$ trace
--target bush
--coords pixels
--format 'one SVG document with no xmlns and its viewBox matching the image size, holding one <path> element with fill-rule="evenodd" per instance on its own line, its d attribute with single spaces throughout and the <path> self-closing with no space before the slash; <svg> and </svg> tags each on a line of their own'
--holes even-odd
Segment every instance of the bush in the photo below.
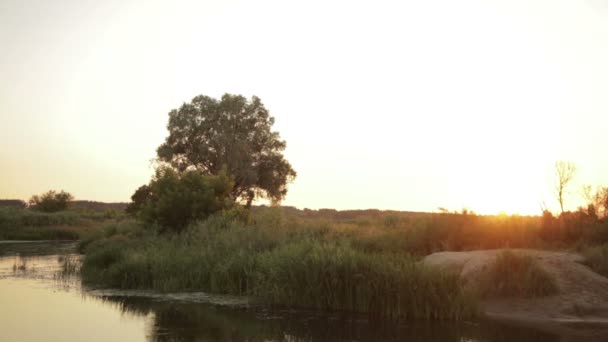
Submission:
<svg viewBox="0 0 608 342">
<path fill-rule="evenodd" d="M 40 195 L 33 195 L 29 201 L 29 206 L 33 209 L 45 212 L 56 212 L 68 209 L 69 202 L 73 200 L 73 196 L 70 194 L 62 190 L 62 191 L 58 193 L 53 190 L 47 192 Z"/>
<path fill-rule="evenodd" d="M 233 188 L 233 182 L 224 171 L 219 176 L 205 175 L 193 170 L 180 173 L 170 168 L 160 168 L 157 172 L 155 177 L 147 187 L 140 187 L 133 196 L 142 201 L 140 205 L 130 205 L 131 210 L 140 206 L 139 215 L 146 224 L 158 226 L 163 230 L 181 231 L 189 224 L 197 220 L 203 219 L 216 212 L 232 207 L 232 201 L 229 197 L 230 192 Z"/>
<path fill-rule="evenodd" d="M 559 291 L 554 278 L 541 268 L 532 257 L 523 255 L 516 254 L 510 251 L 505 251 L 498 255 L 495 262 L 490 268 L 481 283 L 480 290 L 481 294 L 486 297 L 541 297 L 555 294 Z"/>
</svg>

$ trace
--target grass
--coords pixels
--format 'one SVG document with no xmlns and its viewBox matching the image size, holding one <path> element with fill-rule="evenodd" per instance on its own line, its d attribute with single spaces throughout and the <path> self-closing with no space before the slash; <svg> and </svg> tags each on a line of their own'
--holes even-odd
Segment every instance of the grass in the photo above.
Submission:
<svg viewBox="0 0 608 342">
<path fill-rule="evenodd" d="M 104 213 L 100 213 L 81 211 L 66 211 L 54 213 L 44 213 L 32 210 L 7 207 L 0 207 L 0 240 L 77 240 L 87 237 L 106 223 L 114 219 L 120 219 L 120 217 L 115 218 L 111 217 Z"/>
<path fill-rule="evenodd" d="M 215 217 L 198 224 L 180 235 L 160 235 L 143 229 L 134 223 L 122 224 L 107 230 L 102 238 L 83 245 L 86 255 L 81 272 L 84 282 L 120 288 L 151 289 L 162 291 L 198 291 L 249 296 L 262 303 L 280 307 L 301 308 L 362 313 L 378 319 L 466 319 L 476 314 L 476 299 L 465 290 L 457 276 L 425 268 L 405 253 L 383 252 L 367 252 L 353 245 L 353 238 L 322 226 L 302 224 L 286 224 L 275 217 L 267 217 L 248 225 L 220 217 Z"/>
<path fill-rule="evenodd" d="M 587 245 L 596 239 L 608 237 L 608 222 L 599 221 L 587 226 L 565 226 L 569 222 L 583 222 L 574 215 L 560 221 L 550 217 L 502 216 L 480 216 L 469 214 L 434 214 L 369 211 L 299 210 L 287 207 L 279 208 L 256 207 L 246 223 L 219 215 L 192 225 L 181 234 L 162 234 L 152 227 L 145 227 L 134 221 L 118 221 L 80 241 L 80 248 L 86 255 L 81 272 L 84 281 L 91 284 L 117 288 L 148 289 L 166 292 L 181 291 L 202 291 L 222 294 L 247 295 L 263 303 L 280 307 L 314 308 L 319 310 L 357 312 L 384 319 L 420 318 L 425 319 L 461 319 L 475 315 L 476 296 L 465 290 L 457 276 L 425 268 L 417 262 L 421 257 L 438 251 L 507 248 L 527 248 L 552 249 Z M 550 295 L 558 291 L 555 281 L 530 258 L 509 252 L 499 255 L 478 295 L 533 297 Z"/>
<path fill-rule="evenodd" d="M 326 243 L 310 240 L 286 244 L 258 256 L 254 277 L 253 294 L 264 302 L 283 306 L 312 308 L 328 311 L 364 312 L 374 318 L 389 319 L 459 319 L 468 318 L 475 314 L 475 299 L 463 289 L 461 282 L 457 275 L 443 273 L 436 270 L 428 269 L 403 256 L 388 254 L 369 254 L 356 251 L 345 242 Z"/>
<path fill-rule="evenodd" d="M 539 297 L 557 294 L 558 288 L 555 279 L 548 273 L 540 267 L 532 257 L 515 253 L 511 251 L 504 251 L 496 257 L 494 264 L 490 267 L 480 285 L 480 292 L 483 297 Z"/>
</svg>

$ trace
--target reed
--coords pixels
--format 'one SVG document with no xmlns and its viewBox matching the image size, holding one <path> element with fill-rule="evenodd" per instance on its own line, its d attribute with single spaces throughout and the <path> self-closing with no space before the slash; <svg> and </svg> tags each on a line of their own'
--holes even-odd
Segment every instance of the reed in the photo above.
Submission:
<svg viewBox="0 0 608 342">
<path fill-rule="evenodd" d="M 378 253 L 359 250 L 351 244 L 352 237 L 335 233 L 323 226 L 295 225 L 288 227 L 274 218 L 267 220 L 259 220 L 254 224 L 244 224 L 237 221 L 226 221 L 220 217 L 215 217 L 196 225 L 179 235 L 163 235 L 147 231 L 134 239 L 129 232 L 113 233 L 89 244 L 81 273 L 85 282 L 120 288 L 152 289 L 160 291 L 199 291 L 250 296 L 262 303 L 276 306 L 310 308 L 322 310 L 367 313 L 373 318 L 386 319 L 464 319 L 476 314 L 476 299 L 463 288 L 458 277 L 425 268 L 406 255 L 390 252 Z"/>
<path fill-rule="evenodd" d="M 110 220 L 122 219 L 122 217 L 109 219 L 102 213 L 84 212 L 68 211 L 52 213 L 45 213 L 26 209 L 7 207 L 0 207 L 0 240 L 76 240 L 84 238 L 100 227 L 106 222 Z"/>
<path fill-rule="evenodd" d="M 485 277 L 482 281 L 480 287 L 481 296 L 490 297 L 539 297 L 557 294 L 558 288 L 555 280 L 551 275 L 541 268 L 533 258 L 529 256 L 520 254 L 510 251 L 504 251 L 496 257 L 496 260 L 487 272 Z"/>
</svg>

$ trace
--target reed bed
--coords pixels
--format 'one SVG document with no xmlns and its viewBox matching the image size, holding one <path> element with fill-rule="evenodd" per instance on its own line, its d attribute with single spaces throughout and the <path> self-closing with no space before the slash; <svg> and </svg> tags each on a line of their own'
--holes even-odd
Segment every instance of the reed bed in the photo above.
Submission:
<svg viewBox="0 0 608 342">
<path fill-rule="evenodd" d="M 510 253 L 499 256 L 481 292 L 475 294 L 465 291 L 458 277 L 423 267 L 417 261 L 423 256 L 434 252 L 502 248 L 562 248 L 576 245 L 587 246 L 608 235 L 608 222 L 604 220 L 576 228 L 587 219 L 583 216 L 572 215 L 559 220 L 553 217 L 513 216 L 481 216 L 468 214 L 436 214 L 369 211 L 301 210 L 285 207 L 281 208 L 255 207 L 245 221 L 219 214 L 192 225 L 180 234 L 161 233 L 159 229 L 132 221 L 117 222 L 80 243 L 81 249 L 86 255 L 81 273 L 85 282 L 111 287 L 165 291 L 203 291 L 223 294 L 246 295 L 267 305 L 363 313 L 382 318 L 463 319 L 474 315 L 477 296 L 516 296 L 531 297 L 549 295 L 556 291 L 555 282 L 532 259 Z"/>
<path fill-rule="evenodd" d="M 27 209 L 7 207 L 0 207 L 0 240 L 77 240 L 85 237 L 101 226 L 110 219 L 103 213 L 68 211 L 52 213 L 45 213 Z"/>
<path fill-rule="evenodd" d="M 112 233 L 90 243 L 84 247 L 86 254 L 81 274 L 85 282 L 120 288 L 151 289 L 161 291 L 197 291 L 250 296 L 261 303 L 280 307 L 311 308 L 320 310 L 365 313 L 377 319 L 466 319 L 476 314 L 476 302 L 474 296 L 465 290 L 457 276 L 425 268 L 406 253 L 384 252 L 367 252 L 354 246 L 348 234 L 338 234 L 327 227 L 304 224 L 289 226 L 289 222 L 278 222 L 274 220 L 259 220 L 254 224 L 246 224 L 217 216 L 192 227 L 184 233 L 176 235 L 160 234 L 134 227 L 130 230 L 124 227 L 111 229 Z"/>
</svg>

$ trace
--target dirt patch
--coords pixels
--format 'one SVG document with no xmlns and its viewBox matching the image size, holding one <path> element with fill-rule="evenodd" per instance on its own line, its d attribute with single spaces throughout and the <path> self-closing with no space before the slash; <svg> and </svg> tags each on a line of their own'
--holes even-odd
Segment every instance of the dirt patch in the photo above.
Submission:
<svg viewBox="0 0 608 342">
<path fill-rule="evenodd" d="M 484 300 L 481 305 L 481 309 L 488 318 L 547 328 L 554 331 L 582 334 L 608 334 L 608 279 L 594 272 L 588 267 L 582 264 L 584 260 L 581 255 L 573 253 L 518 249 L 513 249 L 512 252 L 527 255 L 535 259 L 538 265 L 555 278 L 559 291 L 557 295 L 539 298 L 505 298 Z M 505 250 L 481 250 L 465 252 L 445 252 L 435 253 L 424 258 L 422 262 L 426 265 L 441 268 L 449 271 L 458 272 L 468 286 L 475 287 L 485 272 L 492 264 L 498 254 Z"/>
</svg>

